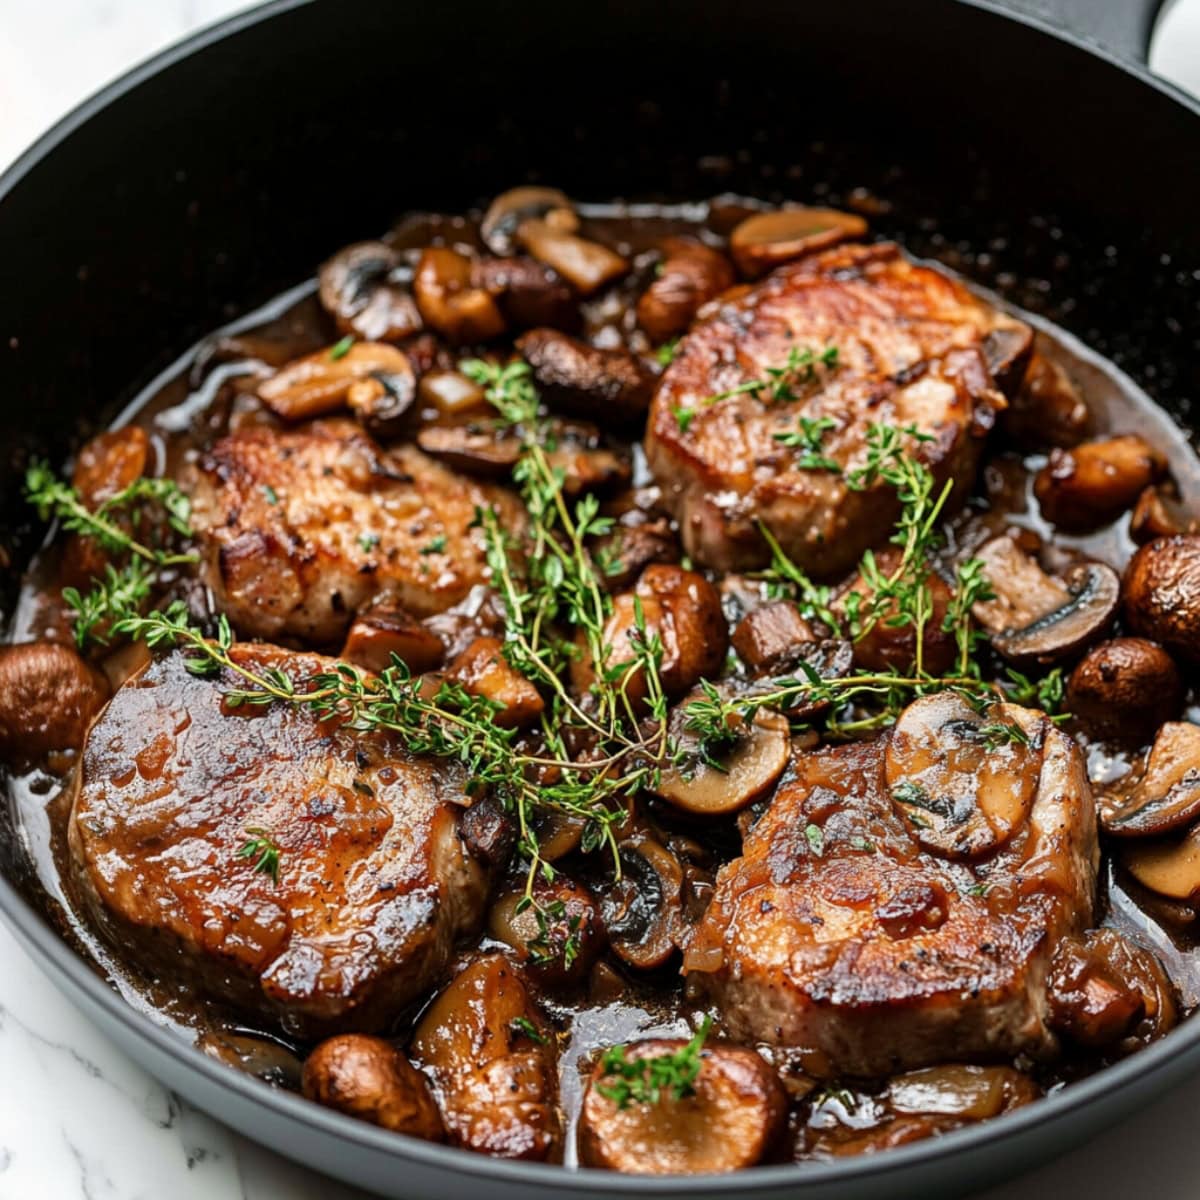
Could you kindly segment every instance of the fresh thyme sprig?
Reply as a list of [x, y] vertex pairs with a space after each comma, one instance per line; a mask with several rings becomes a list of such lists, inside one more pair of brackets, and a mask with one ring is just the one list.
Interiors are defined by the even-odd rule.
[[92, 510], [86, 505], [76, 489], [57, 477], [45, 462], [36, 461], [26, 470], [25, 499], [35, 507], [42, 519], [57, 518], [64, 529], [93, 539], [105, 554], [128, 557], [122, 565], [106, 564], [104, 574], [85, 595], [72, 586], [63, 589], [62, 595], [74, 618], [73, 631], [80, 650], [91, 641], [108, 644], [104, 628], [139, 610], [149, 596], [160, 570], [198, 561], [196, 553], [178, 551], [167, 545], [148, 546], [133, 533], [146, 523], [148, 514], [157, 508], [169, 532], [183, 539], [192, 537], [190, 500], [171, 479], [141, 477]]
[[706, 1016], [693, 1037], [681, 1049], [660, 1055], [629, 1059], [626, 1045], [613, 1046], [605, 1052], [600, 1063], [601, 1081], [595, 1084], [597, 1092], [623, 1109], [632, 1103], [657, 1104], [665, 1094], [678, 1101], [693, 1094], [702, 1066], [702, 1050], [712, 1026], [712, 1017]]
[[779, 366], [765, 368], [763, 377], [747, 380], [731, 388], [706, 398], [705, 405], [711, 405], [738, 395], [749, 394], [768, 403], [795, 401], [798, 397], [795, 388], [815, 382], [819, 368], [836, 369], [839, 351], [836, 346], [831, 345], [819, 351], [792, 346], [784, 363]]
[[236, 857], [240, 859], [254, 859], [253, 869], [257, 872], [269, 875], [276, 887], [279, 883], [281, 850], [265, 828], [251, 826], [246, 828], [248, 839], [237, 851]]
[[827, 416], [812, 418], [801, 415], [798, 419], [796, 430], [773, 434], [773, 440], [786, 447], [799, 449], [801, 453], [797, 456], [795, 465], [800, 469], [829, 471], [838, 474], [842, 473], [840, 463], [822, 453], [825, 433], [838, 427], [837, 419]]

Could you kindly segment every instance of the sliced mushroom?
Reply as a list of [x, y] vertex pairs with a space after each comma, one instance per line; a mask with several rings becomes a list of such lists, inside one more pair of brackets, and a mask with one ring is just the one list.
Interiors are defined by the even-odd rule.
[[886, 783], [896, 809], [904, 816], [915, 839], [927, 849], [951, 858], [974, 858], [1003, 846], [1026, 823], [1040, 779], [1046, 718], [1042, 714], [1010, 704], [993, 704], [981, 715], [957, 693], [946, 691], [920, 698], [909, 705], [900, 716], [888, 740], [885, 756]]
[[672, 237], [665, 240], [662, 246], [664, 257], [657, 275], [636, 303], [637, 322], [653, 343], [662, 343], [685, 332], [700, 307], [733, 285], [735, 280], [733, 269], [725, 255], [693, 238]]
[[347, 349], [341, 345], [327, 348], [293, 361], [258, 385], [256, 393], [269, 410], [285, 420], [294, 421], [306, 420], [333, 412], [347, 405], [349, 392], [357, 382], [373, 379], [392, 397], [389, 408], [404, 410], [411, 404], [415, 390], [415, 375], [407, 356], [395, 346], [374, 342], [356, 342]]
[[394, 377], [386, 380], [372, 376], [353, 382], [346, 394], [347, 405], [363, 427], [374, 436], [381, 439], [391, 439], [400, 435], [406, 427], [413, 412], [415, 393], [415, 378], [405, 381], [403, 386], [398, 386], [399, 381]]
[[448, 669], [448, 675], [463, 686], [468, 693], [486, 698], [499, 706], [491, 719], [499, 726], [509, 728], [527, 725], [536, 720], [546, 705], [533, 683], [513, 667], [504, 656], [502, 639], [484, 636], [476, 639], [452, 661]]
[[799, 646], [815, 640], [815, 634], [794, 603], [788, 600], [777, 600], [763, 604], [749, 612], [737, 625], [731, 639], [734, 650], [750, 670], [758, 673], [772, 670]]
[[1192, 825], [1181, 837], [1132, 842], [1122, 849], [1121, 861], [1137, 882], [1160, 896], [1196, 907], [1200, 901], [1200, 823]]
[[404, 268], [403, 259], [397, 250], [383, 242], [371, 241], [347, 246], [322, 265], [319, 272], [319, 298], [322, 305], [333, 318], [340, 332], [354, 335], [367, 341], [398, 341], [419, 332], [422, 326], [421, 318], [411, 294], [394, 279]]
[[524, 905], [524, 888], [503, 893], [493, 904], [488, 921], [489, 933], [515, 950], [530, 977], [546, 985], [559, 988], [579, 983], [586, 977], [605, 944], [605, 934], [596, 899], [587, 888], [558, 873], [552, 881], [539, 881], [533, 893], [534, 904]]
[[867, 222], [860, 216], [823, 208], [794, 207], [755, 214], [742, 221], [733, 231], [730, 238], [730, 248], [738, 268], [746, 278], [757, 278], [783, 263], [832, 246], [847, 239], [862, 237], [867, 231]]
[[580, 325], [580, 314], [576, 299], [571, 290], [550, 267], [531, 258], [530, 257], [484, 258], [475, 262], [472, 275], [473, 283], [495, 298], [508, 325], [515, 329], [530, 329], [543, 326], [572, 331]]
[[320, 1043], [304, 1062], [302, 1092], [308, 1099], [392, 1131], [431, 1141], [443, 1141], [444, 1128], [427, 1081], [396, 1048], [381, 1038], [352, 1033], [332, 1037]]
[[[606, 670], [630, 663], [629, 675], [622, 683], [631, 699], [640, 700], [647, 694], [644, 668], [636, 666], [639, 612], [648, 638], [659, 637], [663, 647], [658, 673], [667, 696], [676, 698], [690, 689], [703, 677], [717, 676], [724, 663], [728, 644], [728, 633], [718, 593], [702, 575], [676, 566], [653, 564], [643, 571], [634, 592], [617, 595], [602, 635], [604, 644], [609, 648]], [[579, 655], [571, 664], [571, 680], [578, 693], [588, 692], [594, 680], [594, 665], [586, 654]]]
[[[579, 1155], [584, 1165], [629, 1173], [654, 1175], [707, 1174], [736, 1171], [761, 1162], [781, 1135], [786, 1122], [787, 1098], [774, 1072], [753, 1049], [716, 1043], [700, 1051], [700, 1069], [689, 1093], [677, 1097], [668, 1086], [653, 1103], [630, 1101], [623, 1106], [608, 1093], [615, 1080], [609, 1077], [602, 1057], [589, 1080], [580, 1116]], [[624, 1047], [622, 1058], [628, 1063], [677, 1053], [689, 1044], [684, 1039], [647, 1039]]]
[[1184, 507], [1176, 496], [1162, 486], [1150, 486], [1143, 490], [1136, 503], [1130, 517], [1130, 538], [1140, 545], [1159, 537], [1200, 533], [1200, 517]]
[[636, 420], [645, 416], [656, 384], [656, 375], [625, 350], [598, 348], [554, 329], [533, 329], [517, 340], [517, 348], [530, 366], [543, 400], [549, 407], [606, 423]]
[[454, 417], [480, 410], [487, 410], [489, 406], [484, 389], [457, 371], [447, 370], [433, 370], [422, 376], [418, 384], [418, 396], [422, 403], [436, 408], [442, 415]]
[[544, 219], [525, 219], [516, 229], [516, 240], [530, 255], [551, 268], [571, 285], [577, 294], [587, 297], [628, 273], [629, 265], [625, 258], [601, 244], [579, 237], [555, 224], [548, 217]]
[[704, 755], [695, 734], [687, 729], [686, 709], [689, 701], [702, 699], [703, 693], [694, 692], [677, 707], [672, 716], [672, 732], [683, 753], [683, 761], [662, 771], [651, 791], [676, 807], [690, 813], [709, 816], [737, 812], [765, 794], [781, 776], [789, 760], [791, 743], [789, 721], [781, 713], [760, 708], [748, 722], [738, 717], [730, 726], [738, 738], [729, 749]]
[[1161, 644], [1168, 650], [1193, 663], [1200, 661], [1200, 535], [1180, 535], [1154, 540], [1141, 547], [1129, 561], [1123, 581], [1125, 618], [1132, 632]]
[[600, 896], [601, 911], [612, 949], [626, 964], [647, 971], [662, 966], [675, 951], [683, 924], [683, 900], [684, 870], [677, 857], [649, 833], [638, 832], [620, 842], [621, 878], [605, 887]]
[[429, 326], [454, 344], [486, 342], [505, 331], [505, 321], [492, 295], [473, 282], [473, 266], [470, 259], [454, 250], [444, 247], [431, 247], [424, 250], [418, 262], [413, 283], [414, 296], [422, 317]]
[[1112, 1048], [1126, 1054], [1167, 1033], [1177, 1021], [1177, 1008], [1172, 987], [1157, 957], [1115, 929], [1100, 929], [1062, 940], [1055, 949], [1049, 982], [1049, 1024], [1074, 1041], [1089, 1048]]
[[[477, 419], [460, 423], [424, 426], [417, 435], [417, 444], [426, 453], [461, 471], [486, 479], [498, 480], [507, 478], [522, 456], [522, 440], [512, 428], [495, 419]], [[581, 422], [554, 421], [548, 424], [548, 442], [554, 447], [546, 453], [551, 467], [562, 471], [564, 492], [572, 496], [585, 492], [609, 490], [623, 486], [630, 479], [630, 467], [622, 457], [605, 445], [596, 426]]]
[[680, 546], [666, 518], [635, 525], [619, 525], [610, 533], [598, 538], [591, 548], [592, 557], [602, 573], [601, 584], [607, 591], [614, 592], [625, 590], [633, 586], [644, 569], [651, 564], [674, 564], [680, 560]]
[[563, 232], [576, 232], [579, 223], [571, 202], [565, 194], [554, 188], [534, 186], [521, 186], [502, 193], [493, 200], [481, 222], [480, 233], [484, 242], [493, 253], [500, 256], [510, 255], [514, 252], [516, 231], [525, 220], [544, 219]]
[[126, 426], [120, 429], [105, 432], [88, 442], [80, 451], [72, 475], [72, 483], [84, 504], [93, 510], [129, 486], [146, 473], [149, 462], [150, 444], [145, 430], [138, 426]]
[[1045, 665], [1070, 659], [1104, 636], [1114, 620], [1120, 597], [1120, 581], [1115, 571], [1105, 564], [1093, 562], [1073, 566], [1065, 573], [1064, 582], [1071, 597], [1067, 603], [1022, 628], [1010, 629], [992, 636], [992, 647], [1005, 658], [1016, 665]]
[[507, 478], [521, 457], [521, 441], [508, 427], [493, 419], [478, 419], [461, 423], [425, 426], [417, 434], [417, 443], [421, 450], [457, 470], [486, 479], [499, 480]]
[[543, 1161], [556, 1157], [563, 1133], [557, 1105], [557, 1069], [554, 1036], [537, 1009], [522, 973], [503, 956], [494, 954], [476, 959], [445, 988], [424, 1013], [409, 1049], [414, 1060], [432, 1079], [450, 1142], [495, 1157]]
[[444, 655], [444, 645], [438, 636], [388, 596], [381, 596], [357, 614], [348, 633], [339, 657], [375, 674], [393, 665], [394, 657], [403, 662], [414, 676], [439, 667]]
[[991, 634], [1002, 634], [1008, 630], [1024, 628], [1069, 604], [1072, 596], [1062, 581], [1046, 573], [1030, 554], [1026, 553], [1012, 536], [1005, 535], [991, 539], [979, 548], [975, 556], [982, 562], [982, 573], [994, 594], [992, 599], [977, 602], [971, 610], [975, 618]]
[[1106, 833], [1122, 837], [1159, 836], [1185, 828], [1200, 820], [1200, 727], [1186, 722], [1168, 722], [1160, 729], [1148, 756], [1145, 771], [1132, 789], [1124, 795], [1116, 795], [1100, 807], [1100, 821]]
[[81, 749], [87, 729], [110, 695], [106, 677], [83, 661], [70, 647], [50, 642], [33, 642], [0, 646], [0, 759], [10, 763], [30, 762], [55, 751]]
[[278, 1041], [268, 1037], [231, 1031], [218, 1026], [204, 1031], [196, 1040], [196, 1047], [204, 1054], [231, 1068], [245, 1073], [273, 1087], [295, 1092], [301, 1090], [303, 1065], [295, 1053]]
[[1090, 412], [1079, 391], [1063, 367], [1043, 354], [1035, 351], [1030, 359], [1023, 379], [1002, 417], [1004, 431], [1023, 446], [1049, 446], [1067, 448], [1078, 445], [1087, 435], [1091, 421]]
[[1138, 435], [1125, 435], [1081, 444], [1071, 449], [1054, 449], [1046, 466], [1035, 477], [1034, 490], [1042, 515], [1057, 527], [1073, 530], [1086, 530], [1104, 524], [1131, 507], [1141, 492], [1162, 477], [1167, 465], [1163, 455]]
[[1139, 638], [1117, 638], [1105, 641], [1092, 648], [1077, 665], [1069, 678], [1066, 696], [1066, 709], [1082, 722], [1093, 736], [1140, 744], [1162, 724], [1177, 715], [1183, 703], [1184, 687], [1179, 671], [1171, 657], [1158, 644]]

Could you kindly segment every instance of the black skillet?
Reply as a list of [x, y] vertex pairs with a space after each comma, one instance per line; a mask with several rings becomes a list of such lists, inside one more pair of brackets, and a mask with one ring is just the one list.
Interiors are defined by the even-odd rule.
[[[861, 186], [891, 202], [874, 229], [970, 273], [1008, 298], [1057, 320], [1127, 370], [1184, 425], [1195, 428], [1200, 364], [1200, 106], [1149, 75], [1142, 62], [1158, 0], [837, 0], [659, 0], [572, 5], [550, 0], [452, 0], [424, 5], [368, 0], [281, 0], [194, 37], [109, 87], [44, 136], [0, 181], [0, 534], [6, 606], [34, 537], [15, 482], [30, 450], [60, 456], [198, 336], [303, 277], [336, 246], [380, 232], [407, 208], [459, 210], [527, 178], [552, 182], [580, 199], [702, 197], [726, 190], [835, 204]], [[649, 1181], [490, 1160], [384, 1133], [260, 1084], [208, 1059], [129, 1008], [64, 940], [37, 894], [17, 838], [0, 837], [0, 908], [28, 951], [75, 1002], [144, 1066], [193, 1103], [280, 1152], [387, 1196], [734, 1195], [850, 1198], [953, 1194], [1034, 1165], [1114, 1121], [1200, 1066], [1200, 1022], [1189, 1021], [1155, 1046], [1034, 1106], [984, 1125], [868, 1159], [756, 1169], [735, 1177]]]

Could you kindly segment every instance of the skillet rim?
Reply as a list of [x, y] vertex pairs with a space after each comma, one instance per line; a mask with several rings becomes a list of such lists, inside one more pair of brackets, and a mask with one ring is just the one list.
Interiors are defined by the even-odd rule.
[[[1200, 1055], [1200, 1012], [1156, 1043], [1026, 1107], [969, 1127], [876, 1154], [828, 1162], [770, 1164], [723, 1175], [656, 1177], [619, 1175], [599, 1169], [509, 1161], [397, 1135], [275, 1088], [211, 1059], [131, 1005], [56, 932], [43, 915], [0, 872], [0, 912], [24, 950], [58, 988], [53, 972], [61, 972], [81, 995], [127, 1033], [200, 1076], [217, 1092], [223, 1091], [270, 1110], [300, 1128], [307, 1127], [347, 1144], [401, 1161], [409, 1160], [463, 1177], [544, 1188], [597, 1196], [633, 1189], [665, 1196], [746, 1194], [783, 1187], [798, 1195], [836, 1183], [861, 1184], [874, 1176], [966, 1157], [973, 1149], [1017, 1142], [1040, 1125], [1064, 1121], [1106, 1094], [1157, 1074], [1178, 1077], [1183, 1059]], [[139, 63], [81, 102], [26, 148], [0, 176], [0, 203], [61, 145], [104, 108], [181, 61], [233, 35], [318, 0], [270, 0], [201, 29]], [[1200, 99], [1083, 35], [1076, 34], [1037, 15], [1009, 8], [999, 0], [952, 0], [1024, 26], [1088, 53], [1200, 116]], [[1070, 1149], [1084, 1139], [1072, 1137], [1065, 1148]]]

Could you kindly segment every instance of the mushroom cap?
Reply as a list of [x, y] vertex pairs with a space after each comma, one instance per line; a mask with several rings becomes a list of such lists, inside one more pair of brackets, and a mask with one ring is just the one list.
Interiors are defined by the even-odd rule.
[[1194, 662], [1200, 662], [1200, 534], [1184, 534], [1155, 539], [1141, 547], [1133, 556], [1126, 569], [1123, 582], [1125, 619], [1133, 633], [1160, 643], [1168, 650]]
[[862, 237], [867, 231], [867, 222], [860, 216], [825, 208], [791, 207], [751, 215], [737, 225], [730, 237], [730, 249], [740, 271], [745, 277], [756, 278], [782, 263], [832, 246], [848, 239]]
[[1148, 756], [1145, 770], [1131, 792], [1116, 800], [1102, 804], [1099, 815], [1103, 829], [1113, 836], [1133, 838], [1164, 835], [1194, 824], [1200, 817], [1200, 726], [1185, 722], [1167, 722], [1160, 730]]
[[1068, 680], [1065, 709], [1082, 721], [1093, 735], [1139, 744], [1165, 721], [1177, 715], [1183, 700], [1184, 684], [1174, 660], [1156, 643], [1140, 638], [1113, 638], [1092, 647], [1076, 666]]

